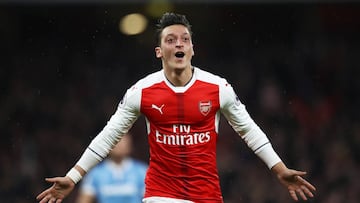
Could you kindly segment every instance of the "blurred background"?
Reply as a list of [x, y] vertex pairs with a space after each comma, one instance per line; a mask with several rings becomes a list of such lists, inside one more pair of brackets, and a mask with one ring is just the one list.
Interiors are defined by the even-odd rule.
[[[0, 8], [0, 203], [22, 203], [35, 202], [36, 195], [50, 185], [43, 181], [45, 177], [64, 175], [73, 165], [94, 136], [102, 129], [116, 108], [127, 88], [144, 76], [161, 68], [160, 63], [154, 56], [154, 26], [161, 15], [167, 10], [185, 14], [193, 26], [195, 55], [192, 64], [227, 78], [254, 119], [267, 134], [276, 150], [289, 167], [309, 172], [306, 177], [317, 187], [316, 197], [309, 202], [330, 203], [358, 203], [360, 198], [360, 121], [359, 117], [360, 35], [360, 4], [355, 2], [287, 1], [258, 0], [254, 1], [169, 1], [163, 0], [141, 1], [89, 0], [61, 1], [21, 0], [7, 1], [1, 0]], [[223, 119], [221, 125], [218, 149], [218, 164], [225, 203], [279, 203], [292, 202], [287, 192], [265, 166], [246, 146]], [[148, 162], [148, 149], [144, 118], [140, 117], [131, 131], [135, 138], [133, 156]], [[73, 202], [78, 188], [64, 202]]]

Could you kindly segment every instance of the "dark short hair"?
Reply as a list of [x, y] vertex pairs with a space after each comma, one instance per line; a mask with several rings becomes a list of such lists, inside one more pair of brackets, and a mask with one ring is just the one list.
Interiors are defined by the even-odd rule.
[[162, 17], [159, 20], [157, 26], [156, 24], [157, 29], [156, 30], [155, 37], [156, 45], [160, 45], [161, 41], [161, 34], [163, 30], [164, 29], [169, 26], [174, 25], [182, 25], [186, 27], [189, 30], [190, 34], [191, 35], [192, 35], [191, 26], [185, 15], [177, 14], [178, 13], [166, 12], [168, 13], [164, 13]]

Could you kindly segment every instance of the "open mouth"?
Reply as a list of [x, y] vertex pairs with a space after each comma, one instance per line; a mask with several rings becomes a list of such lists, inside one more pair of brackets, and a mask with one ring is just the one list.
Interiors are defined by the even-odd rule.
[[183, 58], [185, 55], [185, 53], [183, 52], [176, 52], [175, 55], [177, 58]]

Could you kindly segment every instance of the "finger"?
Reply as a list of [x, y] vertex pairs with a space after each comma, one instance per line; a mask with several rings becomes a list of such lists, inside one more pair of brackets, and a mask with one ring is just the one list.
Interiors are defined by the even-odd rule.
[[54, 183], [58, 181], [58, 178], [56, 177], [52, 178], [45, 178], [46, 181], [52, 183]]
[[38, 195], [37, 195], [36, 199], [38, 200], [42, 199], [45, 194], [44, 195], [45, 192], [46, 191], [43, 192]]
[[42, 199], [49, 193], [49, 189], [46, 190], [39, 194], [36, 198], [38, 200]]
[[313, 193], [306, 187], [305, 186], [301, 186], [301, 188], [308, 197], [314, 197]]
[[297, 192], [303, 200], [307, 200], [307, 198], [302, 189], [301, 190], [300, 188], [296, 190]]
[[39, 202], [40, 203], [47, 203], [47, 199], [46, 198], [42, 198]]
[[48, 203], [48, 202], [51, 197], [51, 195], [46, 195], [44, 198], [43, 197], [39, 203]]
[[297, 180], [303, 185], [308, 188], [312, 191], [316, 191], [316, 188], [311, 184], [307, 181], [301, 177], [299, 176], [297, 176]]
[[290, 196], [291, 196], [293, 200], [298, 201], [298, 198], [295, 191], [293, 190], [289, 190]]
[[61, 203], [62, 201], [62, 199], [57, 199], [56, 203]]
[[55, 203], [56, 202], [56, 198], [52, 197], [54, 198], [51, 198], [49, 202], [51, 203]]
[[308, 173], [304, 171], [300, 171], [294, 170], [294, 174], [298, 176], [303, 176], [307, 174]]

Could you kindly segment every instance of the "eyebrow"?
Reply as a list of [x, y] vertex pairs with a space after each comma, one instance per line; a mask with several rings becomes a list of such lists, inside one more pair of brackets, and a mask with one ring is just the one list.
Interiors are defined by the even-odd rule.
[[[164, 35], [164, 37], [171, 36], [177, 36], [177, 35], [173, 33], [168, 33], [170, 34]], [[191, 36], [190, 33], [184, 33], [180, 35], [183, 36], [187, 35]]]

